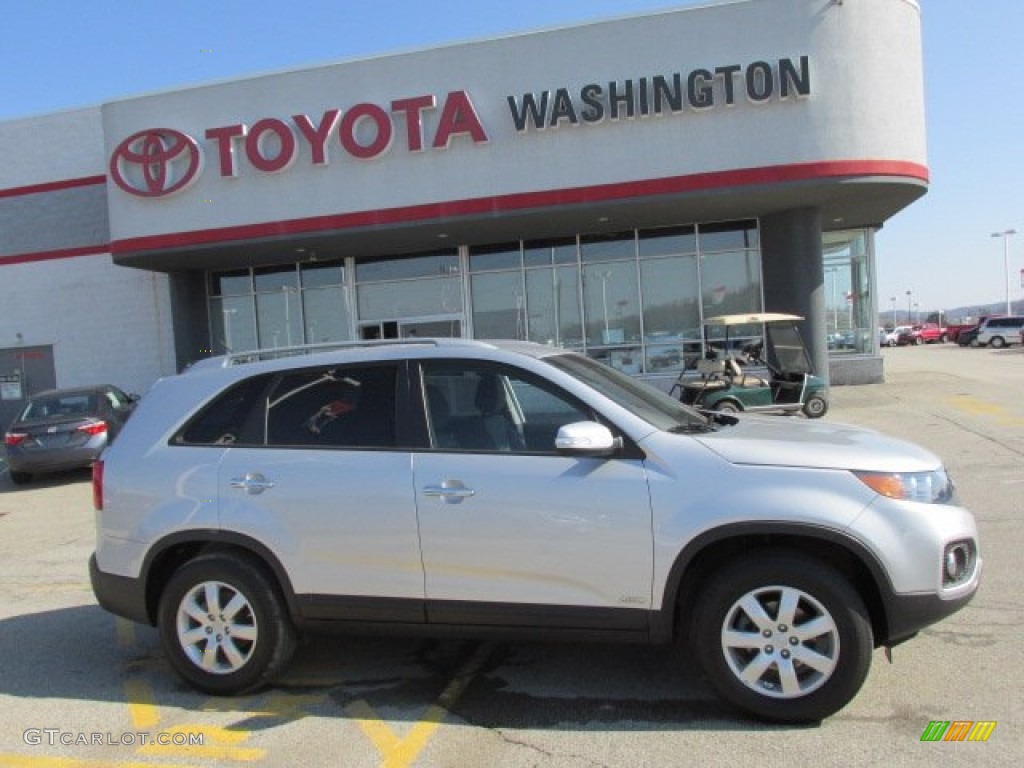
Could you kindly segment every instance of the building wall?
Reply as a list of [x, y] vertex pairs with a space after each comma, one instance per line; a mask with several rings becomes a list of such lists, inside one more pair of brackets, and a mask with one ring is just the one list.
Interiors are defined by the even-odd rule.
[[158, 377], [176, 372], [169, 321], [170, 317], [167, 276], [113, 265], [109, 253], [94, 255], [16, 264], [0, 264], [0, 346], [33, 345], [53, 345], [57, 387], [68, 387], [109, 382], [129, 391], [144, 393]]
[[65, 387], [110, 382], [130, 391], [144, 392], [156, 378], [174, 372], [167, 278], [163, 275], [114, 265], [110, 254], [102, 131], [99, 107], [0, 123], [0, 323], [0, 349], [52, 345], [57, 387]]

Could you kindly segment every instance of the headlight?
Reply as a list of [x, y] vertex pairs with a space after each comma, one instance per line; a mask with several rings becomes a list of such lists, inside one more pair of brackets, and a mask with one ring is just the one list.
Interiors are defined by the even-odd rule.
[[914, 473], [891, 473], [854, 471], [855, 476], [878, 493], [889, 498], [926, 503], [952, 503], [954, 496], [954, 486], [943, 468], [935, 471]]

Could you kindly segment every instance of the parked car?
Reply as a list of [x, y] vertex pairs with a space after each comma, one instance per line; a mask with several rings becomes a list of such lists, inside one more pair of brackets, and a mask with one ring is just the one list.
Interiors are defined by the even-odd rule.
[[185, 373], [159, 381], [93, 469], [98, 543], [89, 565], [93, 589], [102, 607], [129, 619], [157, 626], [170, 665], [192, 686], [218, 696], [250, 691], [269, 683], [290, 659], [300, 630], [335, 629], [687, 643], [719, 693], [737, 707], [769, 721], [814, 721], [836, 712], [856, 694], [869, 670], [873, 647], [896, 645], [966, 604], [976, 592], [982, 569], [974, 516], [959, 506], [941, 460], [923, 449], [870, 430], [818, 421], [698, 412], [642, 382], [582, 355], [527, 342], [421, 339], [356, 345], [312, 355], [263, 360], [255, 353], [201, 362]]
[[11, 480], [17, 484], [28, 483], [34, 474], [90, 466], [117, 434], [134, 409], [136, 398], [111, 385], [43, 391], [31, 397], [5, 433], [6, 454]]
[[947, 338], [946, 329], [941, 325], [934, 323], [924, 323], [919, 326], [917, 333], [918, 338], [923, 343], [945, 343]]
[[897, 345], [900, 346], [922, 344], [917, 331], [920, 326], [913, 326], [908, 325], [904, 326], [897, 326], [894, 331], [896, 335]]
[[966, 347], [971, 346], [978, 347], [977, 338], [980, 326], [978, 325], [963, 327], [958, 333], [956, 339], [958, 346]]
[[1015, 343], [1024, 329], [1024, 316], [1015, 315], [1011, 316], [989, 317], [979, 327], [976, 340], [979, 346], [986, 346], [990, 345], [994, 348], [1001, 348], [1009, 344]]
[[896, 347], [898, 340], [898, 333], [895, 328], [891, 330], [884, 328], [879, 328], [879, 345], [882, 347]]

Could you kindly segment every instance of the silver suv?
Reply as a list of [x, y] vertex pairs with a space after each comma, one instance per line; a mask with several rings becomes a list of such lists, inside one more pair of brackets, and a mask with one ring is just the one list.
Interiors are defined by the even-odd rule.
[[994, 348], [1000, 348], [1018, 341], [1024, 331], [1024, 316], [1002, 316], [987, 318], [979, 327], [977, 335], [977, 345], [982, 346], [990, 345]]
[[868, 673], [873, 648], [897, 644], [965, 605], [976, 592], [981, 570], [975, 520], [956, 500], [939, 458], [920, 448], [861, 428], [778, 418], [701, 414], [648, 386], [579, 354], [529, 343], [421, 340], [363, 345], [300, 357], [218, 359], [157, 383], [94, 470], [98, 547], [90, 563], [93, 590], [102, 606], [119, 615], [158, 627], [171, 666], [190, 684], [212, 694], [236, 694], [263, 686], [289, 662], [298, 631], [329, 628], [476, 635], [507, 634], [689, 644], [714, 687], [732, 704], [769, 721], [805, 721], [823, 719], [851, 701]]

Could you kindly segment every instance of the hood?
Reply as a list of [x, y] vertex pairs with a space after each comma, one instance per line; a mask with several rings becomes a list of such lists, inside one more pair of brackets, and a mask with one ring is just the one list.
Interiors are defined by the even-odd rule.
[[716, 432], [695, 436], [696, 440], [731, 463], [742, 464], [895, 472], [931, 471], [941, 466], [941, 459], [917, 445], [893, 438], [869, 429], [843, 424], [781, 416], [743, 416], [737, 417], [735, 426], [723, 426]]

